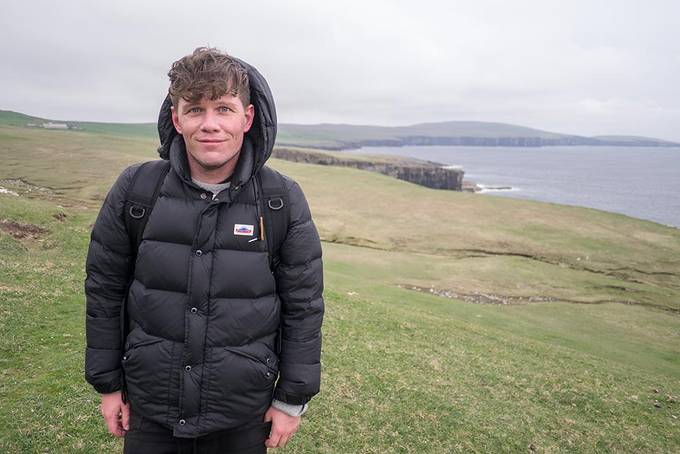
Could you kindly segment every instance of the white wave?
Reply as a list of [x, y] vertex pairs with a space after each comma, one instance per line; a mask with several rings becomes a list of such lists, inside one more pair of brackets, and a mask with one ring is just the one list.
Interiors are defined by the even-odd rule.
[[516, 191], [520, 191], [521, 189], [516, 187], [508, 186], [497, 185], [493, 185], [477, 183], [477, 186], [482, 189], [478, 192], [480, 193], [503, 192]]

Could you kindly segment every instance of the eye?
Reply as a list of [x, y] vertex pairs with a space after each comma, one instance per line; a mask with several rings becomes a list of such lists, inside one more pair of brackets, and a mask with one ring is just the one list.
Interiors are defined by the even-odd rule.
[[192, 107], [186, 112], [189, 113], [193, 113], [191, 114], [199, 113], [203, 110], [199, 107]]
[[222, 113], [232, 112], [233, 110], [233, 109], [227, 106], [220, 106], [219, 108], [218, 106], [218, 111]]

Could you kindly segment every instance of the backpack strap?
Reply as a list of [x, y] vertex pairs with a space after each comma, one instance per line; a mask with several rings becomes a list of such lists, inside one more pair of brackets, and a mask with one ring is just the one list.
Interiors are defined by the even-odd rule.
[[[156, 160], [143, 163], [136, 171], [126, 195], [125, 204], [125, 224], [132, 248], [133, 254], [132, 262], [134, 267], [135, 260], [139, 246], [142, 240], [142, 235], [159, 194], [160, 189], [170, 168], [169, 160]], [[133, 268], [121, 306], [120, 313], [121, 339], [121, 352], [123, 352], [125, 343], [129, 329], [129, 321], [127, 315], [127, 297], [134, 278], [134, 268]], [[127, 403], [127, 388], [125, 379], [123, 375], [122, 392], [122, 400]]]
[[127, 193], [125, 205], [125, 224], [135, 256], [142, 239], [142, 235], [159, 194], [160, 188], [170, 168], [170, 163], [166, 160], [156, 160], [143, 163], [138, 169], [134, 176], [129, 189]]
[[273, 271], [278, 265], [279, 261], [279, 252], [282, 244], [286, 237], [290, 220], [290, 209], [288, 192], [285, 183], [284, 177], [278, 172], [272, 169], [267, 166], [263, 166], [257, 174], [256, 179], [261, 191], [260, 203], [265, 225], [265, 236], [269, 258], [270, 267]]
[[[286, 237], [290, 221], [290, 206], [288, 193], [283, 176], [278, 172], [265, 165], [260, 170], [256, 175], [256, 183], [260, 191], [259, 203], [265, 226], [265, 238], [267, 242], [267, 248], [269, 259], [270, 269], [274, 272], [280, 261], [279, 253], [282, 244]], [[282, 328], [280, 324], [275, 341], [275, 348], [277, 355], [281, 355], [282, 339]]]

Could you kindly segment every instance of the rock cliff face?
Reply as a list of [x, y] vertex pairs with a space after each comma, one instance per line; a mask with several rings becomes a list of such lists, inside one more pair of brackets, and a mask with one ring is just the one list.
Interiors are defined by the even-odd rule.
[[410, 160], [378, 160], [352, 159], [351, 157], [343, 158], [321, 152], [302, 151], [294, 149], [277, 147], [273, 151], [272, 157], [295, 162], [301, 162], [322, 165], [328, 165], [348, 167], [371, 171], [394, 177], [395, 178], [435, 189], [462, 190], [464, 171], [460, 169], [443, 168], [441, 164], [428, 161]]

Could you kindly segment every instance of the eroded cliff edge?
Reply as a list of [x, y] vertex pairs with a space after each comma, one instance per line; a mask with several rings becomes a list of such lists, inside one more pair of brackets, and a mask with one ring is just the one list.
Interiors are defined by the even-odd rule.
[[320, 151], [311, 151], [285, 147], [276, 147], [273, 151], [272, 157], [289, 161], [325, 165], [349, 167], [375, 172], [420, 185], [435, 189], [458, 190], [464, 190], [463, 180], [464, 172], [461, 168], [448, 168], [440, 163], [409, 158], [389, 157], [383, 156], [367, 157], [341, 156]]

